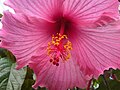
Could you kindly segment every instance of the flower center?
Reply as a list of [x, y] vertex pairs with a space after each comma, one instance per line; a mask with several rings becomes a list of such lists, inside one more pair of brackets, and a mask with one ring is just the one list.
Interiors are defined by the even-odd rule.
[[62, 29], [59, 34], [58, 32], [56, 35], [52, 35], [52, 40], [49, 42], [48, 43], [47, 51], [48, 55], [50, 58], [50, 62], [54, 64], [53, 65], [59, 66], [59, 64], [60, 60], [65, 61], [66, 61], [71, 57], [70, 50], [72, 50], [72, 44], [68, 39], [67, 35], [64, 35], [63, 32], [63, 27]]

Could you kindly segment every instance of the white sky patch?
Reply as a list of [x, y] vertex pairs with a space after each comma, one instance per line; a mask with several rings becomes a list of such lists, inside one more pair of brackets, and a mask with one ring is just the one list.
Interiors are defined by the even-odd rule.
[[[0, 0], [0, 14], [3, 14], [4, 9], [5, 11], [5, 5], [4, 7], [3, 2], [6, 0]], [[0, 21], [0, 30], [2, 27], [2, 23]]]
[[[6, 6], [3, 4], [5, 0], [0, 0], [0, 14], [4, 14], [3, 13], [5, 10], [9, 10], [10, 12], [14, 13], [14, 10], [7, 6]], [[2, 27], [2, 25], [0, 21], [0, 30]]]
[[4, 5], [3, 2], [4, 4], [5, 0], [0, 0], [0, 13], [3, 14], [3, 11], [8, 10], [13, 13], [14, 13], [14, 10], [13, 9], [9, 7]]
[[119, 4], [118, 10], [120, 10], [120, 1]]
[[3, 13], [4, 7], [3, 3], [4, 1], [5, 0], [0, 0], [0, 13]]

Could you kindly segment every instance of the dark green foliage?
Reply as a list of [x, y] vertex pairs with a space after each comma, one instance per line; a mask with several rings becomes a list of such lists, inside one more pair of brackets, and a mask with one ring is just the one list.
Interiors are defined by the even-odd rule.
[[4, 15], [0, 14], [0, 18], [2, 18], [2, 16]]

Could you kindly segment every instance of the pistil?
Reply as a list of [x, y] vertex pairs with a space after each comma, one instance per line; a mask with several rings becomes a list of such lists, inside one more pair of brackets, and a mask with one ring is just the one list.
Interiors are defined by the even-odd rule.
[[[55, 35], [52, 35], [52, 39], [49, 43], [48, 41], [47, 53], [50, 58], [50, 62], [54, 65], [59, 66], [59, 63], [62, 59], [63, 62], [66, 61], [71, 57], [70, 50], [72, 50], [72, 44], [68, 39], [67, 35], [63, 35], [65, 34], [61, 35], [60, 33], [57, 33], [55, 37]], [[60, 32], [63, 33], [62, 31]], [[62, 26], [61, 29], [62, 30]]]

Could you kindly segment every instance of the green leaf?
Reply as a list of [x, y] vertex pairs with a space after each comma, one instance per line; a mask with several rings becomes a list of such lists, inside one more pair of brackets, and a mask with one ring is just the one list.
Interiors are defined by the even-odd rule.
[[1, 48], [0, 49], [0, 58], [6, 57], [5, 51], [7, 51], [5, 49]]
[[34, 80], [30, 79], [25, 79], [24, 83], [21, 90], [33, 90], [32, 85], [36, 82]]
[[[32, 86], [35, 82], [35, 78], [33, 80], [33, 75], [35, 77], [35, 75], [33, 71], [33, 70], [28, 67], [27, 68], [27, 72], [26, 77], [22, 86], [21, 90], [35, 90], [35, 89], [32, 88]], [[41, 88], [42, 87], [38, 87], [36, 90], [47, 90], [45, 87]]]
[[15, 69], [16, 65], [16, 64], [12, 62], [12, 61], [7, 58], [1, 58], [0, 61], [0, 90], [21, 90], [21, 87], [24, 81], [27, 69], [25, 68], [18, 70]]
[[0, 18], [2, 18], [2, 16], [4, 15], [0, 14]]
[[32, 86], [35, 82], [35, 80], [33, 80], [33, 72], [28, 66], [27, 68], [27, 73], [23, 84], [21, 90], [34, 90], [32, 87]]
[[[98, 80], [99, 80], [100, 84], [99, 82], [99, 88], [95, 89], [97, 90], [120, 90], [120, 81], [118, 81], [116, 80], [113, 79], [115, 78], [111, 79], [110, 80], [110, 76], [112, 73], [115, 74], [119, 80], [120, 80], [120, 70], [116, 69], [118, 70], [112, 70], [112, 72], [109, 70], [108, 69], [107, 73], [104, 73], [105, 78], [104, 79], [101, 75]], [[105, 82], [106, 80], [107, 84]], [[109, 89], [108, 88], [109, 86]]]
[[11, 52], [6, 49], [0, 48], [0, 58], [2, 58], [6, 57], [13, 61], [14, 63], [16, 61], [15, 57]]

